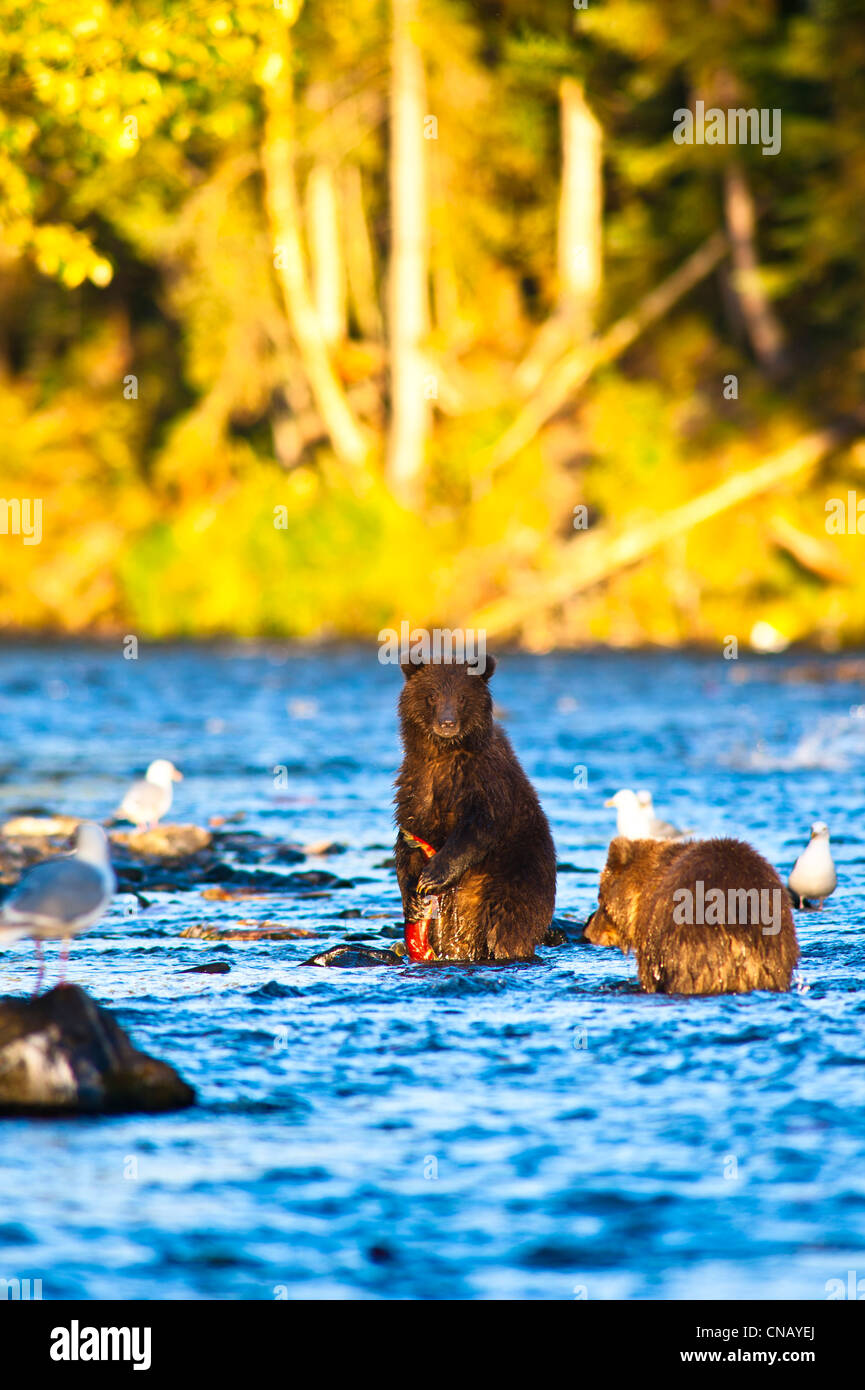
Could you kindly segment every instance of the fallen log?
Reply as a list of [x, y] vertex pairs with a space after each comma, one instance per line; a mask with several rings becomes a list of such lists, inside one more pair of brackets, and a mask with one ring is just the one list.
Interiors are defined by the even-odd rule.
[[672, 306], [716, 267], [730, 248], [725, 232], [717, 231], [674, 272], [644, 298], [634, 311], [618, 320], [596, 340], [570, 353], [548, 372], [540, 389], [525, 405], [517, 417], [491, 450], [488, 467], [492, 473], [507, 462], [533, 439], [547, 422], [586, 382], [598, 368], [615, 360], [650, 326], [661, 318]]
[[689, 501], [615, 536], [603, 525], [561, 547], [551, 572], [531, 587], [496, 600], [473, 615], [470, 626], [486, 631], [487, 638], [509, 635], [521, 629], [533, 615], [543, 613], [640, 562], [659, 547], [696, 526], [799, 475], [832, 450], [863, 432], [863, 422], [846, 420], [806, 434], [758, 467], [732, 476]]

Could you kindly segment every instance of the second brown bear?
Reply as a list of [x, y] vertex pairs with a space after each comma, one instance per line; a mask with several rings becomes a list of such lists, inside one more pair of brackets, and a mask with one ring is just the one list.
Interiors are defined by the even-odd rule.
[[798, 946], [789, 898], [774, 868], [748, 844], [734, 839], [707, 839], [683, 844], [618, 837], [612, 841], [600, 883], [598, 908], [586, 926], [585, 937], [596, 944], [617, 946], [625, 953], [635, 951], [640, 982], [646, 991], [673, 994], [716, 994], [762, 990], [787, 991], [798, 959]]

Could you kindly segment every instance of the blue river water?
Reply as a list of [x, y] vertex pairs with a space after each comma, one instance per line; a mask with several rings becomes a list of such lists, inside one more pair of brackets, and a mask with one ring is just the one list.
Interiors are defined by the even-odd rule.
[[[865, 696], [860, 685], [826, 679], [831, 661], [791, 656], [725, 661], [720, 656], [619, 654], [503, 655], [492, 686], [505, 725], [551, 819], [560, 863], [557, 917], [578, 923], [590, 912], [614, 822], [603, 801], [621, 786], [652, 788], [660, 815], [703, 833], [746, 837], [786, 874], [816, 817], [830, 823], [840, 885], [822, 912], [796, 913], [803, 960], [791, 993], [687, 1000], [641, 994], [632, 957], [580, 943], [542, 949], [534, 966], [328, 969], [299, 966], [310, 954], [349, 939], [389, 947], [402, 922], [393, 868], [392, 781], [399, 757], [395, 704], [402, 677], [367, 648], [308, 651], [264, 643], [204, 647], [142, 647], [136, 662], [112, 647], [12, 646], [0, 653], [0, 815], [26, 808], [108, 818], [129, 780], [160, 755], [183, 769], [170, 820], [205, 825], [211, 817], [243, 815], [242, 828], [295, 843], [337, 840], [345, 851], [298, 867], [327, 869], [343, 882], [321, 893], [217, 902], [197, 890], [117, 896], [105, 920], [73, 945], [70, 976], [115, 1013], [138, 1045], [176, 1066], [200, 1094], [196, 1108], [165, 1116], [0, 1121], [0, 1278], [42, 1279], [43, 1298], [183, 1299], [366, 1298], [826, 1298], [831, 1280], [865, 1279]], [[218, 942], [180, 937], [185, 925], [278, 920], [314, 932], [314, 939]], [[35, 979], [31, 942], [0, 953], [0, 994], [29, 992]], [[226, 975], [183, 974], [184, 968], [215, 959], [231, 964]]]

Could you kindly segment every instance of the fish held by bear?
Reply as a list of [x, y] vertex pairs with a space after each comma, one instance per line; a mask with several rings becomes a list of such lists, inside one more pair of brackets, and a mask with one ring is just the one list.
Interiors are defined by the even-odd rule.
[[586, 925], [585, 938], [596, 944], [617, 946], [625, 953], [635, 951], [640, 982], [645, 991], [672, 994], [709, 994], [788, 990], [798, 958], [798, 946], [789, 899], [774, 868], [749, 845], [735, 839], [710, 839], [685, 844], [616, 838], [611, 843], [600, 883], [598, 908]]
[[503, 730], [494, 722], [489, 684], [497, 663], [488, 656], [483, 670], [459, 662], [405, 663], [399, 711], [404, 757], [396, 781], [396, 819], [399, 831], [394, 854], [406, 921], [406, 944], [413, 959], [481, 961], [530, 960], [544, 937], [553, 917], [556, 881], [555, 849], [546, 815]]

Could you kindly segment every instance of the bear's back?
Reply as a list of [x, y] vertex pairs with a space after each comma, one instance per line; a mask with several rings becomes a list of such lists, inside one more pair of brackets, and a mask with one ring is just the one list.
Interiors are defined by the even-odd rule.
[[[682, 845], [682, 852], [667, 862], [656, 885], [652, 885], [647, 896], [637, 954], [641, 983], [648, 990], [672, 993], [701, 994], [788, 989], [799, 954], [789, 898], [774, 868], [751, 846], [736, 839], [711, 839]], [[715, 899], [718, 920], [710, 919], [708, 903]]]

